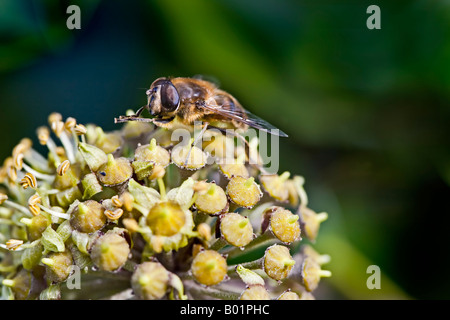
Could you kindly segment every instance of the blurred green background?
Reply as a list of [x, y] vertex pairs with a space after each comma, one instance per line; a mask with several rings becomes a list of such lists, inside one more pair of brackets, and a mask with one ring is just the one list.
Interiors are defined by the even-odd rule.
[[[450, 299], [450, 273], [446, 271], [450, 263], [448, 228], [450, 221], [450, 150], [449, 146], [450, 128], [450, 1], [366, 1], [278, 0], [100, 1], [0, 0], [0, 161], [6, 158], [23, 136], [34, 137], [36, 128], [46, 123], [48, 114], [54, 111], [76, 118], [80, 123], [97, 123], [109, 131], [118, 127], [112, 121], [127, 109], [136, 109], [146, 103], [145, 89], [159, 76], [191, 76], [199, 74], [217, 79], [223, 88], [236, 96], [247, 109], [274, 124], [290, 135], [281, 141], [281, 170], [305, 176], [311, 209], [329, 212], [329, 219], [322, 226], [315, 248], [332, 256], [332, 262], [325, 267], [333, 272], [333, 277], [323, 281], [316, 294], [317, 299]], [[81, 30], [66, 29], [67, 8], [72, 3], [81, 8]], [[376, 3], [381, 9], [381, 30], [368, 30], [366, 7]], [[377, 264], [382, 274], [380, 290], [366, 288], [367, 266]]]

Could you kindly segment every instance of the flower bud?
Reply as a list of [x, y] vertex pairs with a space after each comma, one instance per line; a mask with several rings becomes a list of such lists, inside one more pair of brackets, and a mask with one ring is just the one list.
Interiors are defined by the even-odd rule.
[[284, 246], [275, 244], [268, 248], [267, 249], [264, 256], [264, 270], [270, 278], [278, 281], [286, 278], [294, 265], [295, 261], [290, 254], [289, 249]]
[[308, 245], [304, 245], [302, 248], [302, 252], [304, 256], [306, 256], [310, 257], [320, 265], [322, 265], [330, 262], [331, 258], [329, 255], [325, 254], [319, 254], [312, 246]]
[[90, 255], [93, 262], [100, 270], [108, 271], [112, 272], [122, 267], [126, 262], [130, 253], [130, 247], [126, 239], [116, 231], [110, 230], [105, 234], [97, 239], [94, 243], [92, 247]]
[[298, 294], [290, 290], [287, 290], [281, 294], [277, 299], [278, 300], [300, 300], [300, 298]]
[[262, 285], [251, 285], [246, 288], [242, 293], [240, 297], [240, 300], [270, 300], [270, 297], [268, 292], [264, 286]]
[[199, 148], [190, 144], [183, 145], [181, 143], [173, 148], [171, 155], [172, 162], [176, 164], [179, 168], [183, 169], [192, 170], [197, 170], [204, 167], [206, 165], [207, 157], [205, 153]]
[[27, 232], [28, 240], [33, 241], [37, 240], [41, 238], [42, 234], [50, 224], [51, 220], [46, 216], [41, 214], [39, 214], [30, 219], [30, 223], [27, 226]]
[[327, 270], [322, 270], [320, 266], [313, 258], [309, 257], [305, 257], [302, 266], [301, 277], [306, 290], [310, 292], [316, 289], [320, 281], [321, 277], [331, 277], [331, 272]]
[[234, 177], [235, 176], [239, 176], [247, 179], [249, 178], [249, 174], [248, 170], [245, 165], [246, 164], [240, 163], [231, 163], [229, 164], [223, 164], [219, 166], [220, 171], [224, 174], [226, 178], [230, 179]]
[[33, 274], [33, 272], [22, 269], [11, 279], [6, 279], [2, 281], [2, 285], [10, 287], [16, 300], [32, 300], [36, 299], [40, 291], [42, 291], [45, 287], [45, 282], [41, 279]]
[[24, 250], [21, 256], [21, 261], [24, 268], [28, 270], [31, 270], [39, 264], [42, 256], [43, 246], [38, 240], [37, 243], [34, 245]]
[[234, 176], [229, 182], [227, 186], [226, 191], [229, 197], [233, 202], [239, 206], [245, 207], [250, 209], [251, 208], [258, 203], [262, 195], [259, 187], [255, 182], [253, 177], [246, 179], [239, 176]]
[[149, 162], [155, 165], [165, 167], [169, 165], [170, 161], [170, 153], [166, 149], [162, 147], [157, 145], [156, 139], [152, 139], [150, 144], [140, 146], [136, 149], [135, 154], [135, 160], [145, 162]]
[[133, 173], [133, 169], [129, 161], [125, 158], [121, 158], [115, 159], [113, 155], [109, 154], [107, 157], [107, 162], [100, 167], [97, 173], [97, 177], [101, 184], [105, 186], [113, 186], [125, 183], [132, 177]]
[[254, 285], [259, 285], [263, 286], [265, 285], [264, 280], [262, 277], [255, 272], [249, 269], [245, 268], [244, 268], [241, 264], [236, 267], [236, 272], [245, 284], [249, 286]]
[[310, 209], [304, 206], [300, 206], [298, 210], [299, 211], [301, 226], [302, 224], [302, 229], [304, 233], [308, 239], [314, 241], [318, 235], [320, 224], [328, 218], [327, 212], [317, 213]]
[[273, 198], [279, 201], [286, 201], [289, 196], [289, 191], [286, 182], [289, 177], [289, 172], [285, 172], [281, 175], [274, 174], [270, 175], [260, 175], [260, 181], [263, 187], [269, 194]]
[[66, 280], [70, 274], [70, 267], [73, 263], [72, 255], [69, 250], [62, 252], [52, 253], [47, 257], [42, 259], [41, 262], [46, 265], [46, 276], [48, 281], [53, 282], [60, 282]]
[[139, 299], [149, 300], [160, 299], [166, 294], [168, 287], [170, 274], [160, 263], [156, 262], [144, 262], [137, 267], [131, 279], [132, 288], [134, 292]]
[[227, 197], [223, 189], [219, 186], [214, 183], [208, 183], [206, 192], [199, 192], [197, 197], [195, 201], [195, 205], [197, 209], [201, 212], [212, 215], [221, 213], [228, 209], [228, 202]]
[[79, 203], [73, 212], [70, 220], [72, 227], [81, 232], [86, 233], [91, 233], [101, 229], [105, 225], [106, 221], [106, 217], [104, 214], [104, 209], [101, 204], [95, 201], [91, 200], [87, 200], [87, 201]]
[[276, 237], [281, 241], [288, 244], [300, 239], [300, 232], [299, 216], [291, 213], [290, 211], [281, 207], [276, 207], [271, 209], [270, 218], [270, 226], [271, 230]]
[[179, 232], [181, 228], [185, 225], [186, 218], [185, 213], [177, 203], [171, 202], [160, 202], [152, 207], [147, 215], [146, 220], [147, 224], [155, 235], [167, 236], [171, 236]]
[[211, 238], [211, 228], [209, 224], [205, 223], [200, 223], [197, 227], [197, 232], [198, 232], [200, 237], [207, 241], [209, 241]]
[[239, 247], [244, 247], [253, 240], [253, 228], [248, 218], [244, 217], [237, 213], [226, 213], [220, 217], [220, 228], [221, 234], [228, 243], [234, 246]]
[[96, 130], [98, 130], [98, 136], [96, 142], [95, 140], [95, 145], [104, 151], [104, 152], [108, 154], [110, 153], [114, 153], [117, 149], [121, 147], [123, 143], [123, 139], [122, 138], [119, 134], [115, 132], [107, 133], [105, 134], [101, 128], [102, 127], [96, 127]]
[[212, 250], [205, 250], [198, 253], [195, 257], [192, 263], [191, 267], [191, 271], [194, 278], [201, 284], [209, 286], [218, 284], [224, 280], [227, 274], [227, 263], [225, 258], [216, 251]]

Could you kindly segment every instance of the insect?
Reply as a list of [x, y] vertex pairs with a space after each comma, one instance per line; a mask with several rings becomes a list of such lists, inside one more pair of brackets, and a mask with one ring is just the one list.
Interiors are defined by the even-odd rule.
[[[155, 80], [151, 85], [150, 89], [146, 91], [148, 99], [148, 103], [137, 111], [135, 115], [129, 116], [122, 116], [115, 119], [116, 123], [131, 121], [151, 122], [160, 127], [172, 129], [178, 126], [190, 126], [196, 121], [201, 121], [203, 124], [203, 133], [209, 126], [220, 130], [233, 129], [241, 129], [244, 131], [250, 127], [264, 131], [278, 136], [287, 137], [285, 133], [266, 121], [256, 116], [243, 108], [236, 98], [230, 94], [220, 89], [213, 83], [202, 79], [181, 77], [171, 78], [163, 77]], [[140, 116], [144, 110], [148, 110], [154, 118], [144, 118]]]

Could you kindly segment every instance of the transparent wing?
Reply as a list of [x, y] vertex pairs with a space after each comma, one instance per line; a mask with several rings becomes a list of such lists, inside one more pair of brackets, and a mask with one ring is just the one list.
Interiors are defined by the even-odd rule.
[[247, 125], [256, 129], [262, 130], [271, 134], [283, 137], [288, 137], [288, 135], [281, 130], [276, 127], [263, 119], [244, 109], [240, 110], [233, 109], [227, 108], [227, 105], [212, 105], [205, 103], [198, 106], [200, 107], [209, 110], [224, 117], [234, 120]]

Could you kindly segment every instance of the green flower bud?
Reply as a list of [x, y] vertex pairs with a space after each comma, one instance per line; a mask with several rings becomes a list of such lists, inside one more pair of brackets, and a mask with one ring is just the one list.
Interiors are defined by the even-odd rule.
[[229, 179], [233, 178], [235, 176], [239, 176], [244, 178], [247, 179], [249, 178], [249, 174], [248, 170], [245, 165], [246, 164], [240, 163], [234, 163], [230, 164], [223, 164], [219, 166], [220, 171]]
[[95, 141], [95, 145], [104, 151], [106, 154], [113, 153], [122, 146], [123, 142], [123, 140], [119, 133], [114, 132], [108, 133], [104, 133], [104, 131], [100, 128], [102, 127], [96, 127], [97, 133], [97, 140]]
[[302, 227], [302, 230], [308, 239], [314, 241], [318, 235], [320, 224], [328, 218], [327, 212], [317, 213], [310, 209], [304, 206], [300, 206], [298, 212], [299, 210], [300, 219]]
[[92, 200], [88, 200], [80, 203], [78, 205], [72, 213], [72, 216], [70, 220], [72, 227], [77, 230], [84, 233], [91, 233], [101, 229], [105, 224], [107, 220], [106, 216], [104, 214], [104, 209], [101, 204]]
[[68, 189], [65, 190], [56, 194], [56, 199], [60, 207], [65, 208], [69, 207], [70, 205], [71, 204], [77, 200], [80, 200], [82, 197], [81, 191], [79, 190], [78, 186], [75, 186], [75, 187]]
[[151, 208], [146, 218], [146, 222], [152, 231], [153, 234], [157, 235], [166, 236], [170, 236], [174, 235], [179, 232], [181, 228], [185, 225], [186, 218], [185, 213], [177, 203], [171, 202], [160, 202]]
[[294, 266], [295, 262], [289, 252], [289, 250], [287, 247], [275, 244], [266, 249], [264, 257], [264, 270], [270, 278], [278, 281], [283, 279], [287, 277], [293, 266]]
[[195, 205], [197, 209], [201, 212], [211, 215], [223, 213], [223, 212], [228, 210], [228, 200], [226, 195], [223, 189], [219, 186], [214, 183], [207, 183], [207, 190], [203, 192], [199, 192], [197, 197], [195, 201]]
[[260, 275], [253, 271], [243, 267], [241, 264], [236, 267], [236, 271], [239, 276], [242, 280], [247, 286], [258, 285], [263, 286], [265, 285], [264, 280]]
[[89, 255], [85, 252], [84, 253], [79, 250], [77, 246], [73, 243], [69, 243], [68, 248], [70, 251], [72, 255], [75, 265], [79, 267], [81, 271], [82, 270], [92, 265], [92, 261]]
[[198, 253], [195, 257], [192, 263], [191, 267], [191, 271], [194, 278], [201, 284], [209, 286], [218, 284], [224, 280], [227, 274], [227, 263], [225, 258], [216, 251], [212, 250], [205, 250]]
[[41, 261], [46, 267], [46, 274], [47, 280], [54, 283], [64, 281], [67, 279], [70, 274], [70, 268], [73, 264], [72, 256], [69, 250], [62, 252], [52, 253], [47, 257], [42, 259]]
[[205, 153], [199, 148], [190, 144], [183, 145], [181, 143], [173, 148], [171, 155], [171, 159], [173, 163], [182, 169], [193, 170], [197, 170], [202, 168], [206, 165], [207, 157]]
[[306, 290], [310, 292], [316, 289], [320, 281], [321, 277], [331, 277], [331, 272], [327, 270], [322, 270], [320, 266], [313, 258], [309, 257], [305, 257], [302, 266], [301, 277]]
[[236, 205], [248, 208], [251, 208], [258, 203], [262, 195], [259, 186], [254, 182], [254, 178], [252, 177], [248, 179], [238, 176], [234, 176], [229, 182], [227, 186], [226, 191], [229, 197]]
[[27, 234], [28, 238], [30, 241], [34, 241], [40, 239], [43, 233], [51, 223], [51, 221], [46, 215], [40, 214], [31, 218], [29, 223], [27, 226]]
[[304, 245], [302, 248], [303, 255], [306, 256], [310, 257], [320, 265], [322, 265], [330, 262], [331, 258], [329, 255], [325, 254], [319, 254], [312, 246], [308, 245]]
[[240, 297], [240, 300], [270, 300], [270, 296], [268, 292], [264, 286], [260, 285], [251, 285], [246, 288], [242, 293]]
[[43, 290], [39, 296], [39, 300], [60, 300], [61, 298], [61, 292], [59, 282], [58, 284], [54, 284], [50, 285], [47, 289]]
[[22, 269], [11, 279], [6, 279], [2, 281], [2, 285], [10, 287], [16, 300], [32, 300], [36, 299], [39, 294], [45, 287], [45, 282], [43, 278], [36, 272], [36, 276], [33, 272]]
[[269, 194], [273, 198], [280, 201], [284, 201], [288, 200], [289, 194], [288, 188], [286, 182], [290, 175], [289, 172], [285, 172], [281, 175], [274, 174], [270, 175], [260, 175], [260, 181], [263, 187]]
[[90, 255], [93, 262], [100, 270], [108, 271], [112, 272], [117, 270], [123, 266], [126, 262], [130, 253], [130, 247], [127, 241], [124, 237], [114, 230], [110, 230], [105, 234], [97, 239], [94, 243], [92, 247]]
[[220, 216], [220, 228], [221, 234], [228, 243], [234, 246], [239, 247], [243, 247], [250, 243], [253, 239], [253, 228], [248, 218], [244, 217], [237, 213], [228, 213]]
[[281, 294], [277, 299], [278, 300], [300, 300], [300, 298], [298, 294], [290, 290], [287, 290]]
[[60, 174], [55, 175], [55, 179], [52, 185], [54, 189], [63, 190], [75, 187], [79, 183], [81, 176], [81, 169], [79, 164], [72, 164], [63, 175], [58, 175]]
[[108, 161], [98, 168], [97, 177], [101, 184], [105, 186], [114, 186], [122, 184], [128, 181], [132, 177], [133, 173], [133, 169], [129, 161], [125, 158], [121, 158], [115, 159], [113, 155], [109, 154], [107, 157]]
[[155, 165], [165, 167], [169, 165], [171, 159], [170, 154], [166, 149], [162, 147], [157, 145], [156, 141], [157, 140], [153, 138], [149, 144], [138, 147], [135, 152], [135, 161], [149, 162]]
[[28, 270], [31, 270], [39, 264], [42, 256], [43, 247], [39, 240], [35, 240], [38, 242], [36, 244], [24, 250], [21, 256], [21, 261], [24, 268]]
[[138, 266], [132, 276], [131, 281], [132, 288], [134, 292], [139, 299], [150, 300], [161, 299], [166, 293], [168, 289], [169, 280], [170, 276], [169, 272], [158, 262], [144, 262]]
[[288, 244], [300, 239], [300, 231], [299, 216], [291, 213], [290, 211], [285, 209], [281, 207], [277, 207], [270, 209], [270, 218], [269, 216], [271, 230], [276, 237], [281, 241]]

